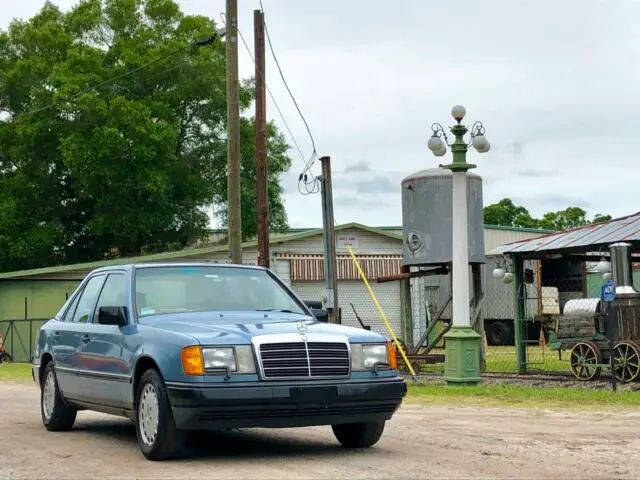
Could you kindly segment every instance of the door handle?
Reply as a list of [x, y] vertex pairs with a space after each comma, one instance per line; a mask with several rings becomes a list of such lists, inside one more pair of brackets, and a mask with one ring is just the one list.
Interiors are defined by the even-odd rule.
[[82, 342], [87, 343], [90, 341], [90, 336], [87, 334], [83, 334], [81, 338]]
[[53, 335], [53, 341], [55, 342], [59, 341], [61, 334], [60, 336], [60, 332], [56, 331]]

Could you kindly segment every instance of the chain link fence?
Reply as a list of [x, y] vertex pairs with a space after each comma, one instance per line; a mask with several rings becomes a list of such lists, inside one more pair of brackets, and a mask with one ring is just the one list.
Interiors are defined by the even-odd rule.
[[14, 320], [0, 320], [0, 355], [3, 361], [10, 361], [18, 363], [30, 363], [33, 356], [36, 338], [39, 328], [49, 319], [16, 319]]
[[[587, 353], [595, 351], [586, 347], [593, 343], [601, 353], [607, 347], [605, 302], [600, 300], [600, 288], [603, 283], [602, 274], [586, 272], [583, 268], [558, 272], [548, 268], [543, 276], [540, 261], [524, 261], [522, 284], [516, 284], [492, 277], [493, 263], [482, 266], [483, 299], [475, 327], [481, 333], [480, 322], [484, 325], [483, 346], [483, 372], [489, 374], [537, 374], [574, 377], [583, 380], [586, 375], [577, 360], [583, 350]], [[411, 283], [414, 346], [418, 346], [421, 336], [425, 340], [416, 353], [425, 357], [412, 365], [422, 373], [443, 374], [444, 343], [441, 337], [451, 319], [451, 298], [450, 275], [414, 279]], [[596, 358], [598, 362], [608, 355], [597, 354]], [[636, 315], [624, 311], [618, 315]], [[599, 372], [611, 372], [603, 367]]]
[[[364, 283], [360, 281], [340, 281], [338, 285], [338, 298], [341, 315], [342, 324], [350, 327], [363, 328], [363, 324], [375, 332], [389, 337], [389, 332], [374, 303]], [[370, 280], [370, 285], [391, 327], [397, 336], [401, 336], [402, 327], [400, 293], [400, 285], [398, 281], [379, 283]], [[304, 301], [321, 301], [326, 292], [323, 282], [299, 282], [291, 285], [293, 291]]]

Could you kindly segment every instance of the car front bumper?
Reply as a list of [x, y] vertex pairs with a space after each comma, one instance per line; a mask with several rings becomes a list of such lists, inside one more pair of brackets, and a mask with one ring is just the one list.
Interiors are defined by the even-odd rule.
[[169, 397], [177, 428], [185, 430], [243, 428], [286, 428], [389, 420], [401, 404], [408, 390], [404, 379], [398, 377], [373, 381], [342, 383], [293, 383], [268, 385], [245, 384], [239, 385], [199, 386], [180, 384], [167, 384]]

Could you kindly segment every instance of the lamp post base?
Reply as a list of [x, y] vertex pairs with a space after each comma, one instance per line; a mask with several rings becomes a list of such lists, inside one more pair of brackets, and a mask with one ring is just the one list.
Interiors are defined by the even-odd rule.
[[480, 370], [480, 352], [481, 336], [470, 327], [458, 327], [454, 326], [444, 335], [445, 343], [445, 364], [444, 379], [448, 384], [465, 385], [473, 385], [477, 384], [481, 381]]

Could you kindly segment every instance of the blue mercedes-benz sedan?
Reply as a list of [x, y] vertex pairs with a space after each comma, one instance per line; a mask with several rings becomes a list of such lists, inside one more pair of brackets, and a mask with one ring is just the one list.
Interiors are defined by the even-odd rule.
[[79, 410], [91, 410], [130, 418], [135, 423], [139, 448], [146, 458], [160, 461], [180, 454], [186, 434], [189, 430], [267, 427], [278, 428], [330, 425], [338, 441], [347, 448], [372, 447], [382, 435], [386, 421], [390, 420], [408, 391], [404, 379], [398, 374], [394, 349], [385, 337], [367, 330], [322, 322], [322, 311], [313, 311], [269, 269], [240, 265], [206, 263], [119, 265], [94, 270], [86, 277], [56, 315], [39, 329], [32, 373], [41, 391], [41, 418], [47, 431], [71, 430]]

